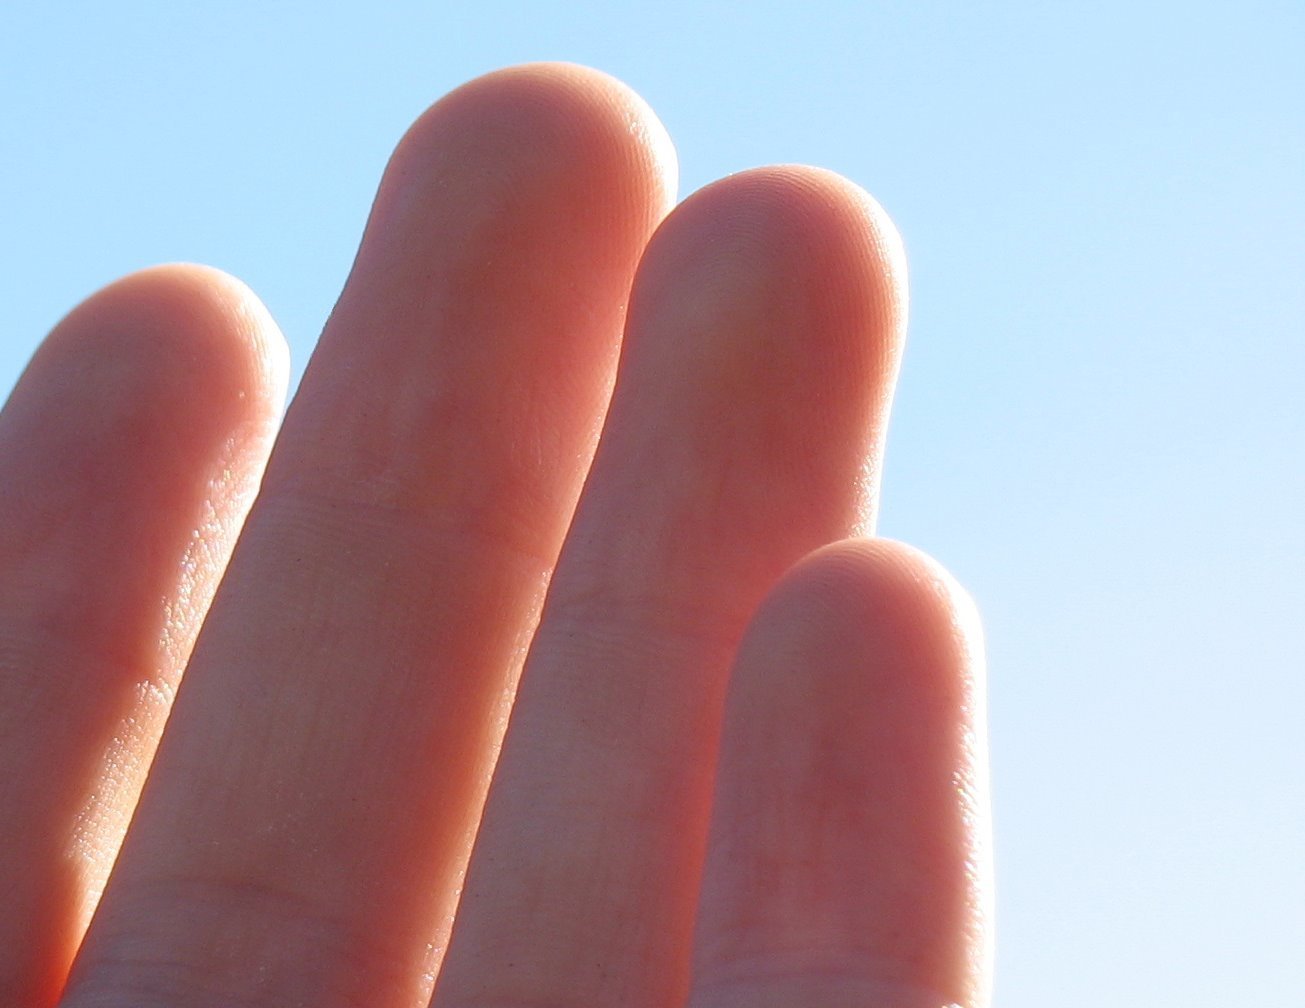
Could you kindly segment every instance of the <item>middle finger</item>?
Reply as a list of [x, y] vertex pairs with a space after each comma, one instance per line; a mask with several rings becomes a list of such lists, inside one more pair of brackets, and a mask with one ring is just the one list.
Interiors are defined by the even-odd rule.
[[409, 133], [390, 163], [352, 275], [287, 419], [260, 495], [197, 647], [126, 844], [76, 965], [65, 1006], [315, 1005], [409, 1008], [425, 1000], [480, 807], [523, 642], [528, 636], [604, 412], [630, 277], [647, 235], [665, 209], [670, 186], [657, 122], [628, 91], [601, 75], [571, 67], [537, 66], [491, 75], [440, 101]]

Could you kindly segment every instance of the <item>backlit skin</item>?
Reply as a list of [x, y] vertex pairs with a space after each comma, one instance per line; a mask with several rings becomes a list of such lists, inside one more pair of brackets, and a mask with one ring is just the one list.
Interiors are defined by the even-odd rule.
[[823, 170], [788, 165], [745, 172], [710, 185], [674, 208], [675, 153], [655, 115], [623, 85], [584, 67], [543, 63], [488, 74], [441, 99], [403, 137], [385, 173], [354, 267], [279, 431], [288, 364], [276, 324], [241, 282], [204, 266], [158, 266], [100, 290], [64, 319], [38, 351], [0, 417], [0, 1004], [31, 1008], [281, 1008], [588, 1008], [944, 1007], [986, 1005], [990, 943], [982, 646], [972, 604], [934, 560], [872, 534], [886, 426], [906, 322], [905, 258], [890, 220], [857, 186]]

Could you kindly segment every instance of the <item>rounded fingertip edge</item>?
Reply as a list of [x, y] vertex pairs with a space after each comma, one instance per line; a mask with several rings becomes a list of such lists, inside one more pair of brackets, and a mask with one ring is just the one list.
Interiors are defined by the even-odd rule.
[[435, 102], [414, 122], [398, 145], [396, 156], [410, 148], [423, 149], [434, 125], [447, 112], [457, 107], [470, 108], [480, 122], [519, 118], [524, 108], [535, 123], [555, 118], [571, 154], [599, 139], [602, 145], [624, 150], [621, 158], [644, 164], [644, 171], [657, 195], [659, 216], [664, 216], [675, 203], [678, 183], [678, 162], [671, 136], [649, 104], [628, 84], [602, 71], [579, 64], [564, 62], [529, 62], [494, 70], [459, 86]]
[[973, 668], [976, 664], [981, 668], [984, 644], [981, 616], [973, 597], [938, 560], [918, 548], [896, 540], [880, 537], [854, 537], [831, 543], [810, 553], [791, 568], [775, 591], [797, 582], [815, 581], [827, 587], [832, 598], [860, 606], [870, 599], [877, 605], [897, 600], [917, 611], [939, 614], [951, 624], [953, 638], [963, 644]]
[[264, 303], [243, 281], [215, 267], [187, 262], [174, 262], [147, 267], [128, 274], [100, 289], [72, 310], [54, 329], [50, 341], [126, 338], [167, 342], [187, 352], [199, 370], [219, 368], [233, 380], [239, 397], [256, 396], [278, 409], [284, 404], [290, 372], [289, 346]]

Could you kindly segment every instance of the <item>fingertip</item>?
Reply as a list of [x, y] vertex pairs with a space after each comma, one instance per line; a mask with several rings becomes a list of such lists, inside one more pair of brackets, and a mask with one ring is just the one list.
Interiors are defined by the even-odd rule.
[[915, 641], [917, 646], [940, 650], [972, 670], [982, 664], [983, 638], [980, 614], [972, 596], [939, 561], [914, 546], [888, 538], [857, 538], [832, 543], [808, 554], [785, 574], [772, 593], [778, 604], [805, 607], [833, 625], [843, 626], [863, 637], [867, 633]]
[[[910, 736], [929, 760], [943, 753], [952, 760], [978, 826], [987, 800], [986, 669], [981, 616], [972, 596], [937, 559], [909, 544], [885, 538], [854, 537], [830, 544], [808, 554], [783, 576], [760, 607], [747, 636], [755, 654], [784, 652], [796, 658], [790, 665], [754, 661], [749, 664], [763, 675], [791, 676], [796, 668], [819, 673], [799, 687], [812, 695], [837, 696], [866, 705], [867, 710], [887, 704], [903, 712], [908, 721], [957, 726], [950, 750], [942, 745], [942, 734]], [[776, 689], [793, 688], [781, 682]]]
[[189, 297], [193, 312], [201, 319], [210, 312], [212, 330], [220, 341], [224, 327], [228, 339], [231, 359], [251, 389], [261, 393], [267, 404], [278, 408], [284, 403], [290, 375], [290, 353], [288, 344], [279, 326], [261, 299], [244, 281], [215, 267], [189, 263], [176, 263], [145, 271], [147, 274], [157, 272], [161, 282], [175, 284], [181, 299]]
[[277, 415], [284, 400], [289, 376], [289, 349], [277, 325], [256, 295], [241, 280], [213, 267], [187, 263], [172, 263], [141, 269], [109, 284], [76, 306], [55, 328], [36, 357], [67, 360], [73, 354], [101, 372], [104, 384], [119, 379], [123, 386], [113, 390], [125, 395], [141, 378], [155, 385], [175, 385], [177, 392], [200, 397], [208, 408], [250, 414], [257, 420]]
[[787, 693], [801, 698], [818, 714], [821, 700], [840, 697], [847, 710], [862, 709], [870, 719], [882, 719], [881, 709], [897, 709], [907, 723], [935, 725], [934, 733], [907, 733], [902, 739], [926, 761], [949, 760], [965, 773], [974, 803], [982, 803], [986, 771], [984, 654], [980, 617], [971, 596], [937, 560], [908, 544], [881, 538], [851, 538], [817, 549], [798, 562], [780, 579], [759, 608], [745, 636], [737, 665], [745, 674], [730, 690], [759, 698], [757, 702], [773, 706], [775, 696]]
[[792, 164], [754, 168], [728, 176], [693, 193], [666, 219], [650, 246], [677, 276], [690, 259], [696, 272], [712, 278], [712, 287], [740, 283], [763, 284], [772, 290], [790, 286], [809, 312], [814, 308], [831, 331], [854, 331], [873, 352], [895, 359], [903, 336], [907, 296], [905, 252], [898, 231], [880, 204], [857, 184], [827, 169]]
[[[288, 376], [288, 356], [284, 340], [264, 307], [242, 283], [213, 268], [174, 263], [141, 270], [117, 280], [88, 297], [59, 322], [37, 350], [0, 415], [0, 436], [9, 473], [22, 473], [28, 485], [21, 499], [50, 511], [77, 512], [105, 502], [152, 494], [159, 509], [190, 496], [192, 480], [247, 483], [262, 469], [283, 404]], [[23, 520], [43, 521], [34, 511]]]
[[674, 202], [678, 181], [678, 159], [670, 135], [650, 105], [631, 87], [619, 79], [595, 68], [570, 62], [542, 61], [522, 64], [487, 73], [451, 93], [446, 101], [486, 102], [491, 113], [496, 106], [531, 108], [536, 115], [555, 116], [561, 131], [590, 132], [589, 141], [597, 145], [609, 144], [618, 159], [637, 168], [640, 178], [658, 193], [664, 211]]
[[483, 80], [518, 77], [535, 80], [542, 88], [569, 87], [588, 99], [591, 105], [608, 110], [614, 122], [624, 126], [624, 133], [616, 134], [631, 143], [631, 159], [643, 165], [654, 188], [660, 193], [663, 209], [668, 210], [674, 204], [678, 185], [678, 156], [669, 133], [651, 106], [637, 91], [620, 79], [594, 68], [570, 62], [531, 62], [490, 75]]
[[[839, 487], [855, 486], [849, 519], [839, 532], [871, 528], [876, 507], [883, 441], [905, 334], [906, 280], [899, 239], [886, 214], [862, 189], [830, 171], [791, 165], [753, 169], [724, 178], [691, 195], [669, 214], [648, 243], [632, 290], [629, 334], [655, 334], [625, 341], [632, 371], [646, 357], [665, 369], [698, 376], [723, 408], [713, 422], [727, 429], [735, 415], [749, 416], [755, 436], [769, 445], [768, 456], [810, 471], [834, 473]], [[792, 407], [743, 412], [742, 401], [760, 404], [788, 401]], [[831, 501], [840, 491], [832, 486], [818, 496]]]
[[889, 281], [896, 286], [904, 281], [905, 253], [900, 233], [886, 210], [866, 189], [845, 176], [826, 168], [798, 163], [783, 163], [756, 167], [735, 173], [705, 187], [694, 196], [702, 201], [729, 200], [753, 201], [774, 213], [787, 215], [802, 226], [814, 229], [817, 239], [857, 250], [878, 264]]
[[639, 218], [648, 233], [674, 204], [677, 181], [677, 163], [674, 146], [665, 128], [648, 104], [631, 87], [600, 71], [571, 63], [537, 62], [495, 70], [458, 87], [430, 106], [411, 126], [397, 146], [378, 199], [377, 210], [384, 214], [392, 198], [402, 200], [406, 180], [435, 179], [449, 172], [477, 171], [505, 182], [509, 191], [545, 187], [556, 193], [560, 176], [568, 176], [573, 191], [589, 201], [602, 194], [601, 202]]

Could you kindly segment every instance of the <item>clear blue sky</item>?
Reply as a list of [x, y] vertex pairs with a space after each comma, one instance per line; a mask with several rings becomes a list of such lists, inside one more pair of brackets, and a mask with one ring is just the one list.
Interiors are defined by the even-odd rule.
[[677, 141], [684, 193], [727, 172], [770, 161], [816, 162], [844, 173], [877, 194], [904, 232], [914, 276], [911, 336], [890, 442], [882, 532], [921, 545], [948, 564], [977, 597], [989, 628], [999, 902], [997, 1004], [1003, 1008], [1287, 1004], [1305, 991], [1305, 590], [1305, 7], [1298, 2], [1006, 3], [873, 2], [641, 3], [98, 3], [9, 4], [0, 36], [1, 287], [8, 317], [0, 338], [0, 384], [9, 386], [42, 334], [82, 296], [118, 275], [163, 260], [205, 261], [245, 278], [282, 323], [300, 371], [346, 272], [379, 174], [394, 140], [432, 99], [473, 75], [520, 60], [567, 58], [622, 76], [654, 105]]

